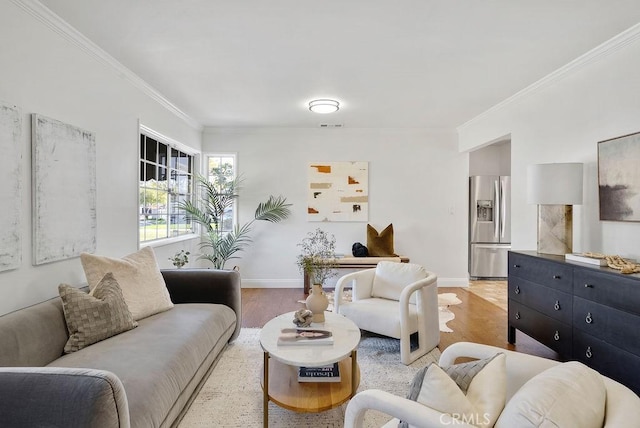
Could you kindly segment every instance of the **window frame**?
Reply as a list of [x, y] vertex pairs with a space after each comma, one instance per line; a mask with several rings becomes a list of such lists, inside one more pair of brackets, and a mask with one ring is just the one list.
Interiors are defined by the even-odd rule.
[[[161, 246], [182, 241], [199, 238], [199, 230], [195, 224], [191, 224], [190, 231], [184, 234], [176, 236], [170, 236], [146, 240], [142, 240], [140, 224], [141, 210], [140, 198], [141, 184], [142, 165], [147, 162], [145, 154], [141, 152], [141, 144], [142, 136], [152, 139], [167, 146], [166, 169], [167, 182], [170, 182], [171, 172], [177, 172], [184, 173], [178, 167], [174, 168], [171, 167], [171, 150], [176, 150], [190, 157], [191, 161], [191, 172], [186, 174], [191, 176], [191, 188], [187, 196], [194, 200], [196, 188], [196, 177], [200, 171], [200, 155], [197, 151], [150, 128], [139, 123], [138, 142], [138, 184], [137, 199], [138, 244], [139, 248], [150, 246]], [[171, 191], [167, 189], [167, 196], [168, 196], [166, 216], [170, 219], [171, 215], [169, 207], [171, 204]], [[169, 229], [171, 225], [171, 221], [167, 221], [167, 234], [169, 235]], [[160, 164], [157, 158], [155, 164]]]

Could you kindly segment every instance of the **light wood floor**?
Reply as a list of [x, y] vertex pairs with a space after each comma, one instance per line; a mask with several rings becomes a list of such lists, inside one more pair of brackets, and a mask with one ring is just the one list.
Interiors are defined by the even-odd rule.
[[[516, 338], [516, 345], [508, 345], [507, 338], [506, 283], [502, 281], [495, 284], [489, 284], [485, 290], [481, 289], [483, 284], [474, 282], [469, 288], [438, 288], [439, 293], [456, 293], [462, 304], [448, 307], [455, 315], [455, 319], [446, 324], [455, 332], [451, 333], [441, 333], [440, 350], [443, 350], [451, 344], [460, 341], [466, 341], [486, 344], [548, 358], [557, 359], [557, 354], [551, 350], [518, 331]], [[297, 301], [307, 298], [302, 289], [242, 289], [243, 318], [241, 326], [261, 328], [266, 322], [277, 315], [299, 309], [304, 306]], [[496, 300], [488, 300], [479, 296], [484, 295]], [[494, 289], [501, 286], [506, 287], [504, 291]]]

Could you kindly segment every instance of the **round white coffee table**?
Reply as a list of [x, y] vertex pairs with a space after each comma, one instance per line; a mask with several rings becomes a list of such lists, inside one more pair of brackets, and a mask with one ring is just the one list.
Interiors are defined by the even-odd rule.
[[[360, 329], [350, 320], [341, 315], [331, 312], [325, 312], [325, 323], [312, 323], [311, 328], [327, 329], [332, 332], [334, 343], [330, 345], [311, 345], [277, 346], [277, 340], [282, 328], [294, 328], [294, 311], [279, 316], [269, 321], [262, 329], [260, 335], [260, 343], [264, 352], [264, 364], [261, 382], [263, 390], [263, 413], [264, 427], [268, 427], [268, 401], [272, 401], [281, 407], [298, 412], [320, 412], [336, 407], [350, 399], [356, 392], [360, 379], [356, 350], [360, 340]], [[298, 382], [297, 378], [299, 366], [314, 367], [329, 365], [339, 361], [340, 373], [340, 382]]]

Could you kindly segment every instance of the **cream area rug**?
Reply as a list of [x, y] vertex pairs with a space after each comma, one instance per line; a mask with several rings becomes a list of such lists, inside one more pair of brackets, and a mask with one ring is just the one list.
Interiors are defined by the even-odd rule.
[[[262, 427], [263, 409], [260, 377], [262, 369], [263, 353], [259, 343], [259, 329], [248, 329], [243, 328], [237, 340], [228, 346], [212, 373], [181, 422], [178, 428], [213, 427], [244, 427], [255, 428]], [[421, 368], [439, 359], [440, 351], [436, 348], [407, 367], [400, 362], [399, 341], [364, 332], [358, 350], [358, 361], [361, 373], [361, 381], [358, 391], [375, 388], [385, 390], [400, 396], [405, 396], [415, 373]], [[320, 428], [324, 427], [339, 428], [343, 427], [346, 404], [331, 410], [319, 413], [298, 413], [284, 409], [271, 402], [269, 402], [269, 425], [278, 428]], [[369, 411], [365, 419], [367, 427], [379, 427], [392, 418], [379, 412]]]
[[[438, 295], [439, 317], [439, 329], [441, 332], [450, 333], [454, 331], [451, 328], [447, 326], [447, 323], [455, 318], [455, 314], [449, 310], [449, 306], [456, 305], [462, 303], [455, 293], [442, 293]], [[327, 291], [326, 294], [329, 300], [329, 306], [326, 310], [333, 311], [334, 291]], [[351, 290], [344, 290], [343, 300], [351, 301], [352, 295]], [[304, 304], [304, 299], [297, 302]]]

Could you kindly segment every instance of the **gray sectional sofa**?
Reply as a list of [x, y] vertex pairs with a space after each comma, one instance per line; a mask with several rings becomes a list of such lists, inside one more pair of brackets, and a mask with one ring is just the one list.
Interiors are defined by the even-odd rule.
[[68, 338], [68, 334], [60, 298], [55, 298], [0, 317], [0, 425], [8, 427], [168, 427], [177, 425], [229, 342], [238, 336], [241, 324], [240, 276], [238, 272], [203, 269], [162, 270], [174, 307], [139, 321], [138, 327], [87, 347], [77, 352], [63, 355], [63, 349]]

